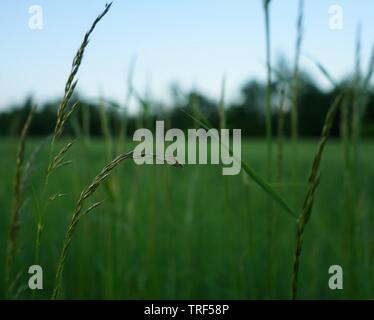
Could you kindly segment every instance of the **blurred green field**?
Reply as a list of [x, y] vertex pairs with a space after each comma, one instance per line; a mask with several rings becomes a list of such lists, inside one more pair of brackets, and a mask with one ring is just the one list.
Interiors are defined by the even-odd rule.
[[[295, 244], [295, 221], [246, 176], [222, 176], [220, 165], [187, 165], [182, 169], [164, 166], [138, 166], [127, 160], [89, 202], [105, 200], [104, 204], [82, 219], [73, 240], [63, 275], [62, 298], [74, 299], [263, 299], [268, 298], [289, 299], [292, 263]], [[359, 163], [350, 186], [353, 194], [353, 211], [345, 206], [343, 152], [341, 142], [330, 140], [323, 158], [320, 184], [311, 221], [307, 228], [301, 260], [298, 298], [311, 299], [374, 298], [374, 161], [374, 142], [368, 141], [361, 143]], [[105, 144], [98, 139], [87, 144], [77, 141], [68, 157], [73, 160], [73, 164], [55, 172], [49, 181], [50, 191], [66, 193], [65, 196], [53, 202], [48, 208], [45, 218], [45, 227], [41, 244], [40, 262], [44, 272], [44, 289], [34, 295], [27, 287], [29, 266], [34, 262], [36, 219], [32, 198], [41, 184], [41, 173], [36, 171], [26, 191], [27, 198], [22, 209], [19, 248], [14, 269], [20, 274], [16, 285], [17, 298], [49, 298], [53, 289], [55, 272], [64, 236], [79, 194], [106, 163]], [[299, 146], [296, 158], [290, 143], [285, 145], [283, 182], [273, 184], [298, 213], [304, 198], [306, 183], [317, 141], [303, 141]], [[17, 140], [3, 139], [0, 143], [0, 178], [0, 251], [4, 257], [11, 204]], [[265, 177], [266, 145], [263, 140], [248, 140], [242, 142], [242, 158]], [[330, 290], [328, 286], [329, 266], [339, 264], [344, 269], [344, 290]], [[4, 263], [0, 263], [0, 298], [4, 297]], [[33, 140], [27, 144], [27, 156], [38, 142]], [[274, 177], [276, 173], [276, 158], [274, 153]], [[41, 158], [47, 160], [47, 150]]]

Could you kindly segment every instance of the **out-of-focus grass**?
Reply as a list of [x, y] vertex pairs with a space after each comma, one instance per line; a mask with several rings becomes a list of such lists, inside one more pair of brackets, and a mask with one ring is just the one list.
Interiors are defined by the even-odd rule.
[[[292, 266], [292, 256], [295, 243], [294, 224], [286, 215], [278, 214], [279, 207], [274, 206], [272, 213], [267, 212], [269, 198], [259, 187], [243, 176], [222, 176], [220, 165], [186, 165], [183, 170], [161, 166], [137, 166], [130, 161], [117, 170], [120, 194], [114, 205], [103, 188], [93, 197], [92, 203], [105, 199], [105, 203], [81, 221], [66, 262], [63, 278], [62, 298], [108, 298], [107, 281], [113, 279], [112, 297], [120, 299], [143, 298], [205, 298], [228, 299], [269, 298], [267, 267], [267, 219], [273, 214], [274, 224], [272, 259], [273, 269], [272, 298], [288, 298]], [[357, 180], [360, 184], [353, 186], [359, 196], [354, 204], [355, 238], [352, 246], [356, 259], [354, 270], [348, 270], [346, 243], [349, 217], [344, 216], [343, 180], [344, 166], [341, 142], [330, 140], [321, 169], [323, 178], [317, 196], [313, 216], [305, 235], [305, 247], [301, 261], [298, 298], [373, 298], [374, 287], [370, 254], [373, 250], [374, 202], [372, 195], [374, 188], [374, 144], [370, 141], [363, 142]], [[45, 215], [45, 231], [41, 245], [40, 259], [44, 272], [44, 289], [36, 294], [36, 298], [49, 298], [53, 287], [57, 261], [63, 239], [79, 193], [106, 162], [105, 145], [99, 140], [93, 140], [89, 147], [77, 142], [71, 151], [70, 157], [75, 162], [68, 168], [54, 173], [49, 182], [52, 191], [67, 193], [64, 197], [53, 202]], [[300, 209], [305, 191], [305, 184], [316, 146], [316, 141], [302, 141], [298, 151], [298, 180], [290, 181], [293, 169], [293, 147], [286, 142], [284, 150], [284, 185], [275, 185], [285, 199], [300, 199], [295, 211]], [[11, 202], [12, 183], [15, 167], [16, 141], [3, 139], [0, 143], [1, 164], [0, 169], [0, 252], [4, 252]], [[27, 271], [33, 260], [36, 222], [30, 202], [26, 202], [21, 214], [20, 247], [15, 264], [17, 270], [21, 271], [20, 285], [27, 286], [28, 276]], [[266, 143], [261, 140], [250, 140], [242, 142], [242, 157], [262, 175], [266, 176]], [[328, 288], [328, 267], [334, 264], [342, 265], [344, 272], [344, 291], [333, 291]], [[112, 236], [114, 266], [108, 267], [107, 236]], [[117, 215], [114, 233], [109, 235], [110, 211], [114, 208]], [[4, 296], [4, 264], [0, 263], [0, 297]], [[32, 181], [36, 189], [40, 185], [42, 174], [36, 174]], [[31, 292], [26, 288], [18, 297], [31, 298]], [[31, 152], [37, 141], [28, 143], [27, 153]], [[32, 184], [26, 194], [32, 197]], [[108, 278], [107, 269], [113, 273]], [[48, 159], [45, 153], [41, 159]]]

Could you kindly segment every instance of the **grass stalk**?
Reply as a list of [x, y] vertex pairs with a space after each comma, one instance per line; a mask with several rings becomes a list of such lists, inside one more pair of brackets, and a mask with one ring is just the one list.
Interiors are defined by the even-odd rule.
[[347, 252], [347, 257], [346, 262], [349, 269], [349, 275], [351, 279], [354, 279], [354, 258], [355, 254], [353, 248], [355, 229], [355, 223], [352, 186], [353, 184], [352, 174], [351, 147], [349, 124], [349, 105], [351, 102], [351, 90], [350, 95], [346, 95], [342, 102], [341, 111], [341, 140], [342, 140], [344, 168], [343, 175], [343, 190], [344, 198], [343, 202], [345, 219], [346, 222], [345, 227], [345, 231], [347, 236], [343, 244]]
[[105, 8], [103, 11], [94, 21], [90, 28], [86, 33], [84, 37], [80, 47], [77, 52], [74, 58], [69, 76], [65, 85], [65, 89], [63, 98], [59, 106], [57, 113], [57, 118], [56, 125], [54, 130], [53, 143], [62, 133], [65, 125], [67, 121], [75, 110], [78, 105], [74, 105], [69, 110], [68, 106], [69, 102], [73, 94], [77, 84], [76, 76], [78, 72], [82, 62], [85, 50], [89, 42], [90, 37], [97, 25], [100, 21], [108, 12], [112, 4], [113, 3], [105, 4]]
[[304, 197], [303, 209], [297, 220], [296, 240], [296, 244], [293, 262], [291, 292], [291, 298], [296, 300], [297, 293], [300, 259], [303, 245], [305, 228], [310, 219], [314, 203], [316, 193], [320, 180], [320, 176], [319, 169], [324, 149], [329, 137], [336, 113], [341, 102], [342, 96], [340, 93], [334, 100], [326, 115], [319, 144], [314, 158], [308, 181], [308, 186], [305, 198]]
[[353, 84], [354, 90], [353, 102], [352, 119], [352, 132], [353, 154], [353, 158], [354, 166], [356, 166], [358, 161], [359, 156], [358, 155], [359, 149], [358, 145], [359, 141], [361, 105], [361, 95], [363, 94], [361, 88], [361, 26], [359, 25], [357, 26], [356, 35], [355, 58], [355, 65], [354, 86]]
[[[58, 263], [55, 280], [55, 284], [52, 296], [52, 299], [57, 299], [58, 297], [61, 285], [61, 280], [67, 254], [74, 234], [77, 226], [82, 217], [88, 214], [103, 203], [101, 202], [97, 202], [83, 211], [84, 205], [87, 199], [91, 197], [102, 183], [111, 175], [116, 167], [124, 161], [133, 157], [134, 151], [129, 151], [131, 152], [121, 154], [107, 164], [92, 181], [81, 193], [76, 203], [74, 212], [72, 216], [71, 221], [68, 227]], [[166, 163], [172, 166], [180, 167], [179, 162], [170, 162], [166, 161]], [[154, 154], [153, 157], [157, 157]]]
[[[112, 4], [110, 3], [105, 5], [103, 12], [97, 16], [90, 28], [86, 33], [80, 46], [73, 60], [71, 69], [65, 85], [64, 95], [59, 105], [57, 112], [57, 118], [50, 146], [49, 155], [49, 159], [40, 200], [34, 199], [38, 204], [36, 236], [34, 258], [34, 264], [38, 264], [41, 241], [44, 225], [44, 215], [50, 202], [57, 198], [48, 194], [48, 184], [50, 176], [55, 170], [70, 164], [70, 161], [64, 161], [64, 157], [70, 148], [72, 144], [71, 142], [64, 146], [56, 156], [53, 157], [55, 141], [62, 135], [65, 126], [67, 122], [78, 107], [78, 103], [74, 103], [70, 108], [69, 103], [74, 92], [78, 81], [76, 77], [83, 59], [85, 50], [89, 42], [92, 33], [99, 22], [108, 12]], [[40, 204], [41, 200], [43, 204]]]
[[291, 121], [291, 135], [295, 150], [296, 152], [296, 148], [298, 137], [298, 109], [299, 87], [299, 62], [300, 58], [301, 48], [303, 37], [303, 26], [304, 4], [304, 0], [299, 0], [299, 4], [297, 24], [297, 33], [295, 51], [294, 69], [293, 73], [292, 88], [292, 98]]
[[104, 142], [106, 147], [106, 160], [109, 161], [113, 156], [113, 145], [112, 136], [110, 128], [110, 124], [111, 120], [109, 113], [109, 109], [106, 105], [103, 98], [100, 99], [99, 109], [101, 129], [104, 138]]
[[284, 88], [280, 88], [280, 96], [278, 112], [278, 116], [277, 137], [278, 135], [277, 142], [277, 179], [278, 183], [281, 183], [283, 178], [283, 168], [284, 146], [284, 111], [285, 97], [286, 93]]
[[225, 75], [222, 79], [221, 88], [221, 94], [219, 102], [219, 110], [218, 108], [219, 113], [220, 129], [225, 129], [226, 127], [225, 105], [225, 92], [226, 82], [226, 78]]
[[[272, 78], [271, 55], [271, 47], [270, 24], [270, 4], [271, 0], [264, 0], [263, 3], [264, 7], [265, 23], [265, 31], [266, 45], [265, 43], [266, 51], [266, 65], [267, 73], [265, 93], [265, 124], [267, 151], [266, 171], [267, 179], [270, 181], [272, 178], [272, 105]], [[270, 213], [270, 217], [268, 221], [268, 231], [267, 229], [268, 237], [268, 272], [269, 276], [268, 280], [268, 284], [270, 295], [272, 291], [271, 287], [272, 269], [271, 249], [272, 247], [272, 235], [273, 231], [272, 228], [273, 220], [271, 215], [273, 208], [271, 202], [268, 202], [266, 211]]]
[[271, 56], [271, 48], [270, 25], [270, 4], [271, 0], [263, 0], [264, 15], [266, 44], [265, 43], [266, 55], [266, 65], [267, 73], [265, 95], [265, 122], [266, 130], [267, 152], [267, 176], [269, 180], [271, 177], [271, 169], [272, 147], [272, 112], [271, 108], [272, 90], [272, 81]]
[[6, 258], [5, 268], [6, 268], [5, 275], [6, 273], [6, 289], [9, 295], [9, 287], [13, 264], [17, 250], [18, 234], [20, 223], [20, 212], [22, 204], [22, 187], [24, 179], [24, 157], [26, 140], [29, 129], [34, 115], [36, 110], [35, 108], [31, 108], [23, 127], [21, 133], [19, 140], [17, 153], [16, 160], [16, 170], [14, 178], [13, 187], [13, 197], [9, 228], [7, 243]]
[[135, 70], [135, 65], [136, 61], [134, 57], [130, 63], [129, 71], [127, 79], [127, 92], [124, 107], [122, 112], [119, 131], [118, 136], [117, 151], [119, 150], [123, 150], [126, 139], [126, 135], [128, 118], [128, 112], [133, 94], [133, 81]]

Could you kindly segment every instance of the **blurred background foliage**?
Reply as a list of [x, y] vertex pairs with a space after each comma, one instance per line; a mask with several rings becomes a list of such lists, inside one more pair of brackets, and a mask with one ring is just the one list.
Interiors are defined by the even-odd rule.
[[[118, 103], [104, 98], [93, 100], [86, 99], [76, 94], [71, 100], [71, 105], [79, 100], [80, 106], [64, 132], [69, 135], [84, 133], [91, 136], [98, 136], [102, 135], [101, 113], [104, 111], [108, 120], [108, 126], [113, 134], [118, 133], [121, 128], [121, 122], [126, 121], [126, 134], [131, 135], [140, 125], [148, 127], [157, 120], [165, 120], [167, 127], [185, 129], [193, 127], [193, 121], [184, 114], [181, 109], [194, 114], [194, 106], [198, 106], [199, 112], [217, 128], [219, 124], [219, 115], [217, 111], [220, 102], [207, 96], [197, 90], [183, 92], [175, 83], [170, 89], [170, 102], [164, 103], [141, 97], [135, 92], [132, 97], [138, 105], [138, 112], [129, 114], [127, 103]], [[242, 136], [253, 137], [261, 137], [265, 131], [265, 122], [263, 110], [263, 104], [266, 84], [253, 78], [242, 86], [239, 97], [235, 101], [226, 103], [225, 108], [226, 125], [228, 129], [237, 128], [242, 129]], [[324, 90], [306, 72], [301, 72], [300, 76], [299, 113], [298, 117], [299, 125], [299, 136], [304, 137], [319, 137], [324, 118], [337, 89]], [[46, 102], [40, 105], [29, 96], [22, 104], [10, 106], [0, 113], [0, 136], [17, 136], [32, 106], [38, 105], [38, 110], [29, 132], [29, 136], [44, 136], [53, 131], [59, 99]], [[280, 66], [283, 79], [277, 79], [273, 82], [272, 117], [273, 127], [277, 126], [278, 110], [281, 87], [286, 91], [287, 97], [284, 109], [285, 129], [285, 135], [290, 136], [291, 100], [291, 94], [290, 89], [292, 76], [286, 66]], [[374, 137], [374, 93], [370, 91], [368, 97], [368, 104], [363, 119], [362, 133], [364, 137]], [[339, 133], [339, 119], [332, 128], [332, 135], [336, 137]], [[349, 83], [349, 79], [343, 79], [340, 84]]]

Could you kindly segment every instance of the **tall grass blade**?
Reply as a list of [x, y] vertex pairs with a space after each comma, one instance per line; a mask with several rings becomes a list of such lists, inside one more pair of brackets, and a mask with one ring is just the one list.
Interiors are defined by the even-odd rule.
[[272, 148], [272, 112], [271, 108], [272, 92], [272, 81], [271, 52], [271, 48], [270, 25], [270, 4], [271, 0], [263, 0], [263, 4], [265, 23], [265, 27], [266, 45], [265, 43], [266, 51], [266, 59], [267, 73], [265, 95], [265, 120], [266, 130], [267, 152], [267, 178], [270, 179], [271, 177], [271, 170]]
[[297, 30], [296, 47], [293, 76], [292, 87], [292, 99], [291, 122], [291, 135], [294, 145], [295, 150], [296, 152], [296, 147], [298, 136], [298, 108], [299, 86], [299, 64], [301, 48], [303, 36], [303, 30], [304, 0], [299, 0], [299, 4], [297, 24]]
[[297, 221], [296, 244], [293, 263], [292, 281], [291, 290], [291, 298], [296, 300], [297, 293], [298, 281], [299, 267], [304, 237], [304, 231], [306, 226], [310, 219], [315, 198], [315, 194], [320, 181], [319, 169], [324, 149], [329, 137], [336, 113], [341, 102], [342, 94], [339, 94], [334, 100], [330, 108], [327, 113], [324, 123], [320, 140], [313, 162], [308, 181], [308, 186], [301, 213]]
[[[263, 178], [243, 160], [239, 159], [235, 159], [241, 162], [241, 166], [247, 175], [254, 180], [254, 182], [274, 200], [290, 215], [296, 220], [297, 216], [296, 214], [290, 207], [268, 182]], [[184, 113], [207, 130], [211, 129], [212, 127], [206, 120], [202, 120], [195, 117], [189, 113], [183, 110], [180, 110]], [[223, 146], [228, 149], [231, 155], [233, 155], [232, 149], [228, 146]]]
[[32, 107], [30, 110], [26, 120], [22, 129], [18, 145], [18, 149], [16, 159], [16, 171], [14, 179], [13, 188], [13, 195], [12, 208], [7, 242], [6, 259], [5, 267], [6, 269], [6, 288], [8, 291], [9, 287], [10, 280], [14, 259], [17, 251], [18, 233], [20, 223], [19, 219], [20, 211], [22, 204], [22, 186], [24, 171], [24, 157], [26, 140], [27, 134], [31, 124], [36, 108]]

